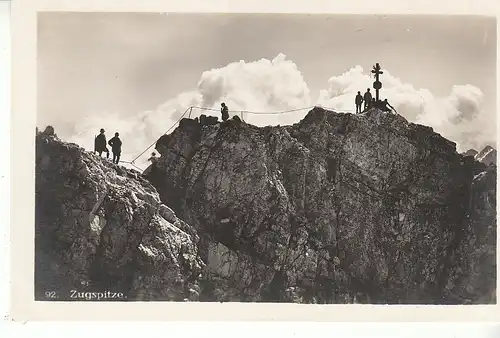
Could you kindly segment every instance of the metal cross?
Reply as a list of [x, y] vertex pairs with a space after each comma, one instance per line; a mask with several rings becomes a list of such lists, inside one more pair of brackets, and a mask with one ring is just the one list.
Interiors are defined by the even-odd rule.
[[379, 99], [379, 91], [382, 87], [382, 83], [379, 80], [379, 75], [383, 74], [383, 71], [381, 71], [381, 68], [378, 62], [376, 64], [371, 72], [375, 74], [375, 78], [376, 80], [373, 84], [373, 86], [376, 91], [376, 100], [378, 103]]

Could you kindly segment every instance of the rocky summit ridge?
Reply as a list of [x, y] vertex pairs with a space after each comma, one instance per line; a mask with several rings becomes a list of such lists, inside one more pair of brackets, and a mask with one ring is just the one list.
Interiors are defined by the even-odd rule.
[[56, 136], [37, 133], [36, 216], [37, 290], [46, 290], [46, 285], [56, 283], [61, 288], [71, 289], [83, 283], [94, 290], [119, 289], [131, 300], [179, 300], [325, 303], [475, 304], [496, 303], [496, 163], [488, 166], [472, 157], [458, 154], [454, 143], [434, 132], [432, 128], [410, 123], [401, 116], [372, 109], [361, 115], [345, 114], [314, 107], [300, 123], [288, 126], [256, 127], [235, 118], [219, 124], [210, 118], [183, 119], [174, 132], [159, 139], [155, 147], [161, 155], [145, 175], [109, 163], [75, 145], [62, 142]]

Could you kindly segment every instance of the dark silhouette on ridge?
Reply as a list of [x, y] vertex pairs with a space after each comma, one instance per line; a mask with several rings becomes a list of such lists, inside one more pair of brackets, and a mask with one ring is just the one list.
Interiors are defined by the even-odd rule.
[[380, 109], [384, 111], [389, 112], [392, 110], [396, 111], [395, 110], [393, 106], [389, 104], [387, 99], [384, 99], [384, 101], [382, 101], [380, 105]]
[[372, 100], [372, 96], [370, 92], [370, 88], [367, 88], [367, 90], [364, 95], [364, 108], [365, 110], [369, 108], [369, 105]]
[[224, 102], [222, 103], [221, 104], [221, 110], [222, 120], [225, 121], [229, 118], [229, 113], [228, 108]]
[[360, 91], [358, 91], [356, 96], [355, 99], [356, 109], [356, 113], [361, 113], [361, 106], [363, 102], [363, 97], [361, 95]]
[[109, 140], [108, 144], [112, 147], [113, 157], [113, 163], [118, 164], [120, 159], [122, 142], [119, 137], [119, 133], [117, 132], [116, 132], [114, 137], [113, 138]]
[[94, 148], [95, 153], [99, 153], [97, 154], [101, 157], [103, 152], [106, 152], [107, 155], [106, 158], [109, 158], [109, 151], [106, 145], [107, 145], [105, 133], [105, 129], [100, 129], [100, 134], [95, 137]]

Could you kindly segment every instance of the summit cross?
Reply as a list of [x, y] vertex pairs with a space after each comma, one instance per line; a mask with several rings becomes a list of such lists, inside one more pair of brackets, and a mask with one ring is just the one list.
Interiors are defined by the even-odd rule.
[[381, 67], [380, 66], [377, 62], [375, 66], [373, 66], [373, 70], [371, 72], [376, 75], [375, 76], [376, 81], [373, 83], [373, 87], [376, 91], [376, 101], [379, 102], [379, 91], [382, 87], [382, 84], [379, 79], [379, 75], [383, 74], [383, 71], [381, 71]]

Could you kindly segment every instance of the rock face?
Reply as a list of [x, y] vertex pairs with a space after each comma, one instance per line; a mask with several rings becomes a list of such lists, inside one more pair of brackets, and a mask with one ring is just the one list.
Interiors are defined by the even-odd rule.
[[122, 293], [127, 300], [197, 300], [200, 292], [199, 281], [204, 264], [199, 257], [197, 248], [199, 237], [191, 227], [176, 217], [174, 212], [162, 203], [154, 187], [138, 173], [115, 165], [75, 145], [61, 142], [51, 129], [50, 133], [38, 133], [36, 140], [36, 155], [35, 296], [38, 301], [56, 296], [60, 300], [79, 300], [74, 298], [78, 293], [81, 297], [85, 292], [105, 293], [110, 290], [107, 301], [113, 301], [117, 293]]
[[470, 149], [461, 155], [466, 156], [473, 156], [476, 161], [484, 164], [488, 166], [492, 164], [496, 164], [497, 150], [490, 146], [486, 146], [484, 149], [479, 152], [474, 149]]
[[495, 164], [496, 165], [497, 152], [494, 148], [490, 146], [486, 146], [483, 150], [475, 155], [475, 159], [479, 162], [483, 163], [487, 165]]
[[403, 117], [374, 109], [360, 115], [342, 114], [315, 108], [300, 122], [291, 126], [261, 128], [249, 125], [236, 118], [220, 123], [207, 116], [203, 121], [184, 119], [172, 134], [163, 136], [155, 146], [161, 155], [148, 170], [147, 177], [113, 164], [75, 145], [60, 141], [52, 128], [36, 135], [36, 155], [35, 296], [38, 301], [55, 291], [59, 300], [75, 300], [73, 290], [82, 295], [110, 292], [123, 294], [127, 300], [255, 301], [260, 302], [345, 303], [464, 304], [496, 303], [496, 164], [478, 162], [476, 153], [458, 154], [453, 143], [433, 132], [432, 128], [408, 123]]
[[[342, 114], [315, 108], [299, 123], [292, 126], [259, 128], [236, 120], [214, 125], [202, 125], [195, 120], [184, 119], [172, 134], [162, 137], [155, 147], [162, 155], [147, 176], [166, 205], [170, 206], [180, 218], [195, 229], [200, 239], [198, 246], [200, 257], [206, 265], [202, 278], [200, 300], [323, 303], [350, 303], [463, 304], [496, 302], [496, 165], [487, 166], [457, 152], [454, 143], [443, 138], [428, 127], [408, 123], [403, 117], [373, 109], [362, 115]], [[92, 209], [92, 202], [85, 210]]]

